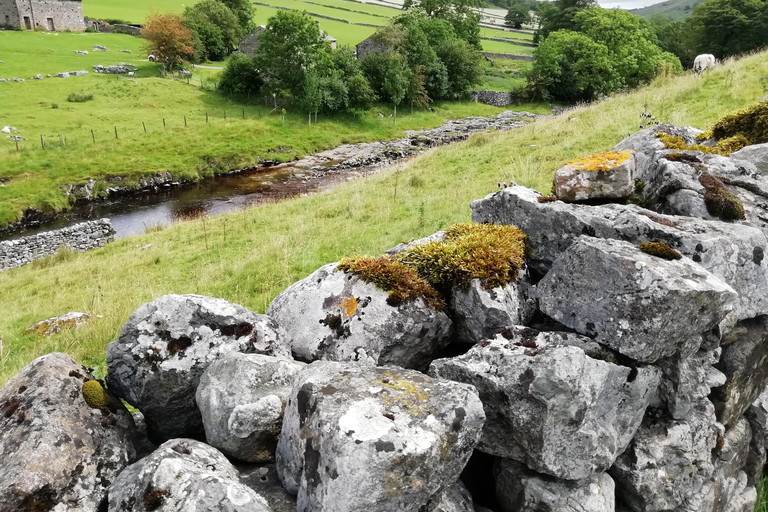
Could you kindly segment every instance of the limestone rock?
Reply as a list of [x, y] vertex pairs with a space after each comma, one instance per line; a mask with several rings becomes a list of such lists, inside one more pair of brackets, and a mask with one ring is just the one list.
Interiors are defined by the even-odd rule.
[[516, 281], [499, 288], [485, 289], [480, 279], [473, 279], [467, 291], [456, 287], [450, 300], [455, 322], [457, 340], [468, 343], [475, 343], [487, 337], [491, 337], [500, 332], [502, 328], [513, 325], [525, 325], [529, 323], [535, 312], [535, 300], [530, 296], [531, 290], [530, 278], [526, 270], [521, 270]]
[[166, 511], [183, 511], [272, 512], [264, 498], [240, 482], [237, 470], [222, 454], [210, 446], [194, 440], [181, 438], [168, 441], [151, 454], [125, 469], [114, 482], [109, 491], [109, 512], [143, 512], [147, 510]]
[[457, 480], [481, 434], [485, 414], [475, 389], [467, 385], [431, 378], [417, 372], [394, 367], [377, 367], [348, 363], [320, 361], [312, 364], [300, 372], [287, 407], [277, 451], [277, 467], [286, 490], [298, 495], [297, 512], [344, 512], [417, 510], [428, 502], [432, 496], [446, 488]]
[[721, 278], [739, 294], [738, 301], [725, 326], [726, 330], [740, 319], [751, 318], [768, 313], [768, 266], [764, 260], [768, 249], [768, 240], [760, 229], [742, 224], [664, 215], [632, 205], [617, 205], [591, 206], [558, 202], [538, 202], [539, 193], [525, 187], [513, 186], [472, 203], [472, 217], [475, 222], [490, 222], [517, 226], [526, 233], [528, 247], [533, 255], [527, 263], [539, 275], [543, 275], [551, 268], [552, 262], [581, 235], [623, 240], [636, 244], [653, 241], [666, 243], [704, 268]]
[[8, 381], [0, 390], [0, 405], [4, 411], [0, 418], [0, 450], [4, 455], [0, 461], [0, 510], [7, 511], [17, 510], [96, 511], [106, 497], [108, 487], [122, 469], [135, 460], [135, 427], [130, 414], [115, 397], [102, 394], [98, 401], [105, 404], [103, 409], [93, 408], [87, 403], [83, 394], [83, 381], [94, 379], [87, 369], [65, 354], [52, 353], [34, 360]]
[[722, 386], [726, 381], [725, 375], [713, 366], [719, 361], [722, 349], [718, 348], [713, 350], [701, 350], [686, 358], [672, 358], [657, 362], [662, 371], [662, 378], [659, 388], [660, 397], [664, 400], [671, 415], [674, 419], [683, 419], [697, 402], [708, 397], [712, 388]]
[[609, 468], [631, 440], [656, 389], [660, 373], [653, 367], [630, 368], [588, 356], [586, 352], [595, 353], [592, 341], [573, 334], [539, 332], [532, 329], [516, 327], [491, 340], [484, 341], [462, 356], [434, 361], [430, 367], [431, 375], [474, 385], [479, 392], [487, 417], [478, 449], [487, 453], [521, 461], [536, 471], [571, 480], [588, 478]]
[[637, 361], [649, 362], [679, 354], [684, 357], [696, 351], [701, 343], [700, 334], [714, 328], [732, 310], [737, 295], [730, 286], [689, 259], [670, 261], [641, 252], [636, 246], [622, 241], [585, 237], [578, 240], [555, 261], [549, 273], [538, 283], [536, 293], [541, 311], [556, 320]]
[[407, 368], [424, 369], [437, 352], [448, 344], [452, 329], [452, 323], [446, 314], [435, 310], [419, 299], [391, 307], [387, 302], [388, 293], [365, 281], [337, 269], [337, 262], [322, 267], [306, 278], [293, 284], [274, 299], [268, 309], [267, 314], [276, 320], [286, 341], [290, 344], [295, 358], [309, 362], [320, 359], [343, 361], [364, 361], [382, 365], [393, 364]]
[[274, 452], [281, 427], [284, 409], [296, 374], [305, 364], [258, 354], [244, 354], [231, 352], [210, 364], [201, 377], [196, 396], [197, 404], [201, 412], [206, 435], [206, 442], [231, 457], [250, 462], [267, 462], [274, 459]]
[[681, 138], [688, 145], [693, 145], [699, 143], [696, 134], [703, 132], [698, 129], [690, 127], [680, 127], [669, 124], [663, 123], [653, 127], [640, 130], [631, 135], [620, 142], [612, 149], [615, 151], [622, 151], [633, 150], [650, 158], [657, 152], [666, 148], [665, 144], [658, 139], [658, 132], [666, 133]]
[[748, 485], [755, 486], [761, 479], [766, 461], [766, 449], [768, 442], [768, 389], [765, 389], [760, 395], [746, 411], [745, 416], [750, 424], [752, 435], [749, 452], [744, 470], [748, 478]]
[[495, 468], [496, 480], [496, 497], [500, 504], [500, 512], [537, 512], [541, 511], [574, 512], [611, 512], [615, 511], [614, 482], [607, 473], [599, 473], [585, 480], [573, 482], [558, 480], [548, 476], [535, 473], [519, 462], [503, 458]]
[[268, 464], [268, 465], [244, 467], [239, 468], [241, 482], [261, 496], [265, 498], [273, 512], [296, 512], [296, 497], [285, 490], [280, 480], [275, 464]]
[[749, 145], [735, 152], [731, 153], [730, 159], [741, 160], [749, 162], [758, 168], [763, 173], [768, 174], [768, 143], [764, 143], [762, 144], [757, 144]]
[[725, 374], [726, 378], [724, 385], [714, 389], [712, 395], [719, 421], [727, 425], [733, 425], [765, 389], [768, 384], [768, 316], [763, 316], [741, 322], [722, 339], [723, 353], [716, 367]]
[[94, 318], [91, 314], [79, 312], [70, 312], [63, 315], [46, 319], [26, 329], [25, 334], [38, 334], [42, 336], [51, 336], [58, 333], [63, 329], [67, 329], [78, 328]]
[[460, 480], [459, 480], [432, 499], [427, 507], [427, 512], [475, 512], [472, 496]]
[[617, 460], [610, 473], [616, 484], [618, 501], [629, 510], [637, 512], [664, 512], [672, 510], [679, 512], [700, 512], [713, 503], [713, 496], [702, 491], [704, 486], [712, 477], [714, 472], [712, 453], [723, 430], [716, 422], [713, 405], [708, 400], [703, 400], [690, 411], [685, 420], [674, 420], [657, 411], [649, 411], [629, 447]]
[[195, 392], [202, 374], [209, 364], [228, 352], [258, 353], [290, 359], [288, 348], [278, 342], [275, 323], [266, 316], [257, 314], [241, 306], [219, 299], [194, 295], [166, 295], [137, 309], [123, 326], [120, 337], [109, 344], [107, 349], [108, 383], [114, 393], [142, 411], [146, 419], [151, 441], [160, 442], [171, 437], [200, 436], [203, 431], [202, 419], [195, 400]]
[[430, 235], [419, 239], [401, 243], [390, 249], [384, 252], [387, 254], [394, 255], [406, 251], [414, 247], [432, 242], [443, 242], [445, 239], [445, 231], [442, 230]]
[[622, 199], [627, 197], [635, 190], [635, 151], [626, 152], [603, 153], [575, 160], [557, 169], [554, 176], [554, 184], [555, 194], [560, 201], [573, 202], [600, 199]]

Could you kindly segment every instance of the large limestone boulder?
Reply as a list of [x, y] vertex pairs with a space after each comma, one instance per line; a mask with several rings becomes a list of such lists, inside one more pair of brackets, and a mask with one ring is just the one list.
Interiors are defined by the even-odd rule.
[[394, 367], [376, 367], [356, 364], [321, 361], [313, 363], [300, 372], [287, 407], [277, 451], [278, 470], [285, 488], [297, 494], [298, 512], [343, 512], [419, 510], [435, 495], [454, 483], [468, 460], [480, 436], [485, 415], [475, 389], [467, 385], [431, 378], [417, 372]]
[[544, 510], [562, 512], [613, 512], [615, 508], [615, 484], [607, 473], [599, 473], [585, 480], [574, 482], [553, 479], [548, 476], [535, 473], [519, 462], [503, 458], [494, 468], [496, 479], [496, 496], [500, 506], [499, 512], [539, 512]]
[[25, 510], [94, 511], [100, 508], [110, 485], [120, 471], [136, 459], [135, 427], [130, 414], [117, 399], [104, 390], [87, 369], [65, 354], [53, 353], [34, 360], [8, 381], [0, 390], [0, 404], [3, 412], [0, 416], [0, 450], [4, 454], [0, 462], [0, 510], [7, 511]]
[[757, 167], [762, 173], [768, 174], [768, 143], [761, 144], [757, 144], [749, 145], [735, 152], [731, 153], [730, 159], [746, 161]]
[[237, 469], [219, 452], [206, 444], [190, 439], [179, 438], [168, 441], [151, 454], [125, 469], [114, 482], [109, 491], [109, 512], [141, 512], [152, 510], [161, 512], [184, 511], [263, 512], [272, 512], [266, 500], [261, 496], [240, 482]]
[[635, 246], [623, 241], [585, 237], [580, 238], [554, 262], [550, 271], [538, 284], [536, 293], [541, 311], [561, 323], [637, 361], [653, 362], [661, 358], [678, 355], [685, 357], [695, 352], [701, 344], [701, 334], [717, 326], [732, 309], [737, 296], [733, 289], [717, 277], [687, 258], [671, 261], [645, 253]]
[[748, 479], [748, 485], [754, 486], [761, 480], [766, 460], [766, 448], [768, 444], [768, 390], [766, 388], [747, 410], [744, 417], [749, 421], [752, 435], [747, 461], [743, 469], [747, 475]]
[[506, 331], [492, 340], [483, 341], [461, 357], [435, 360], [430, 367], [431, 375], [474, 385], [479, 392], [487, 417], [478, 449], [487, 453], [521, 461], [534, 470], [568, 480], [585, 479], [608, 469], [629, 443], [642, 420], [644, 412], [655, 393], [660, 374], [653, 366], [634, 369], [591, 357], [586, 352], [609, 358], [590, 340], [573, 334], [540, 332], [520, 327]]
[[450, 304], [456, 329], [456, 336], [459, 341], [467, 343], [476, 343], [488, 337], [492, 337], [498, 333], [505, 327], [513, 325], [526, 325], [531, 321], [536, 309], [535, 301], [531, 296], [531, 282], [526, 268], [518, 272], [518, 278], [513, 282], [501, 287], [486, 289], [480, 279], [473, 279], [467, 289], [453, 288]]
[[459, 480], [432, 499], [427, 507], [427, 512], [475, 512], [472, 496], [460, 480]]
[[321, 359], [340, 361], [366, 361], [381, 365], [392, 364], [407, 368], [424, 369], [437, 352], [449, 343], [453, 328], [452, 323], [444, 312], [436, 310], [420, 298], [393, 306], [387, 302], [388, 293], [357, 277], [339, 270], [335, 262], [322, 267], [306, 278], [292, 285], [276, 297], [269, 306], [267, 314], [278, 322], [285, 340], [289, 343], [296, 358], [308, 362]]
[[693, 408], [684, 420], [673, 420], [657, 410], [649, 411], [629, 447], [617, 460], [610, 473], [616, 484], [618, 501], [624, 508], [637, 512], [664, 512], [672, 510], [683, 512], [699, 512], [713, 506], [714, 496], [703, 488], [712, 477], [715, 469], [712, 458], [712, 452], [723, 433], [722, 426], [716, 423], [713, 406], [709, 401], [703, 400]]
[[636, 164], [634, 151], [620, 151], [618, 152], [600, 153], [577, 159], [565, 164], [556, 171], [554, 177], [554, 192], [559, 201], [572, 202], [594, 200], [623, 199], [629, 196], [635, 190], [635, 170]]
[[275, 464], [269, 464], [256, 466], [240, 467], [240, 481], [268, 501], [272, 512], [296, 512], [296, 497], [286, 491], [281, 482]]
[[591, 206], [558, 202], [540, 202], [538, 193], [525, 187], [513, 186], [472, 202], [472, 217], [475, 222], [488, 222], [518, 226], [527, 236], [527, 245], [532, 255], [528, 260], [529, 266], [539, 275], [543, 275], [551, 268], [552, 262], [582, 235], [623, 240], [636, 244], [644, 242], [663, 242], [722, 279], [740, 295], [736, 304], [724, 327], [725, 331], [739, 320], [768, 314], [768, 266], [764, 256], [768, 250], [768, 240], [760, 229], [743, 224], [664, 215], [632, 205], [615, 205]]
[[724, 384], [714, 389], [711, 397], [717, 412], [718, 420], [726, 425], [733, 425], [768, 386], [768, 316], [762, 316], [757, 318], [743, 321], [736, 325], [722, 340], [722, 354], [716, 368], [724, 373], [726, 378]]
[[210, 364], [203, 374], [196, 392], [196, 401], [202, 415], [207, 443], [222, 451], [226, 455], [246, 462], [267, 462], [274, 459], [274, 453], [282, 423], [283, 413], [296, 375], [306, 364], [259, 354], [246, 354], [231, 352]]
[[120, 337], [109, 344], [107, 350], [108, 384], [115, 394], [143, 412], [151, 439], [157, 443], [176, 436], [200, 437], [203, 433], [202, 419], [195, 400], [195, 393], [201, 376], [209, 364], [228, 352], [260, 353], [290, 359], [289, 348], [279, 342], [274, 322], [264, 315], [257, 314], [243, 307], [221, 299], [192, 295], [166, 295], [137, 309], [123, 326]]
[[675, 419], [683, 419], [696, 404], [710, 395], [711, 389], [725, 384], [726, 376], [714, 366], [720, 358], [723, 349], [719, 348], [712, 350], [701, 350], [690, 356], [682, 359], [674, 357], [657, 362], [657, 366], [662, 369], [662, 378], [659, 388], [660, 398], [664, 401], [671, 416]]

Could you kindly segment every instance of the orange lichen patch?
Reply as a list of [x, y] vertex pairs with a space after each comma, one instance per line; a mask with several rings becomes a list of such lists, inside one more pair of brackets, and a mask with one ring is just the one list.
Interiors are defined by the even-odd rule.
[[358, 300], [354, 297], [350, 297], [344, 299], [341, 306], [344, 313], [344, 316], [348, 318], [354, 315], [356, 311], [358, 304]]
[[610, 152], [600, 153], [578, 158], [564, 164], [578, 170], [591, 171], [608, 171], [620, 165], [630, 159], [634, 151], [630, 150], [628, 151]]
[[553, 202], [558, 201], [558, 198], [553, 194], [546, 196], [539, 196], [537, 197], [537, 201], [541, 203], [548, 202]]

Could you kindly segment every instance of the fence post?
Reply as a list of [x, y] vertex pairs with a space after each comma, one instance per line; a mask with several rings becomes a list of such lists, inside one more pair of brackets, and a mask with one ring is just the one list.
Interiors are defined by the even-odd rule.
[[43, 150], [45, 148], [44, 143], [43, 135], [41, 133], [40, 139], [41, 137], [41, 146]]
[[94, 144], [95, 142], [95, 137], [93, 129], [91, 129], [92, 136], [93, 142]]
[[18, 139], [13, 139], [15, 140], [16, 148], [17, 152], [19, 150], [18, 141]]
[[244, 120], [245, 118], [244, 107], [242, 110], [242, 116]]
[[145, 134], [147, 131], [147, 130], [144, 122], [142, 122], [143, 127]]
[[163, 118], [163, 125], [164, 129], [166, 129], [166, 125], [165, 118]]
[[227, 119], [226, 110], [224, 110], [224, 117], [225, 121]]
[[115, 132], [115, 136], [117, 140], [118, 138], [118, 134], [116, 126], [114, 128]]
[[208, 114], [206, 111], [206, 123], [208, 123]]
[[185, 117], [184, 115], [184, 125], [186, 128], [187, 124], [186, 115]]

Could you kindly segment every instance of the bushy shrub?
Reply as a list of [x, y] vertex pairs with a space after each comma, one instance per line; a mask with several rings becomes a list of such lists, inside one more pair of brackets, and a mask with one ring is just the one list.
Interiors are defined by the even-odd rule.
[[235, 94], [256, 94], [262, 89], [263, 81], [253, 59], [241, 53], [234, 53], [228, 59], [220, 80], [219, 85], [222, 91]]
[[93, 93], [73, 93], [68, 94], [67, 101], [70, 102], [82, 102], [93, 101], [94, 97]]

